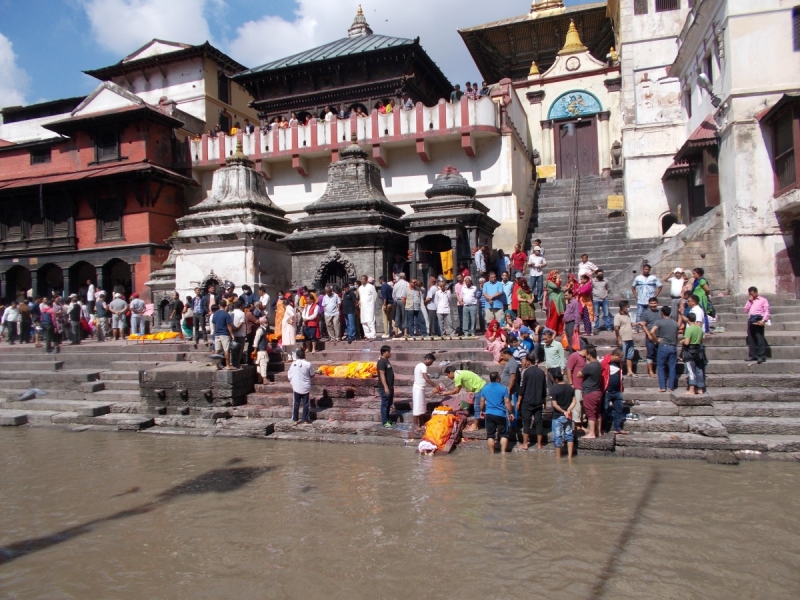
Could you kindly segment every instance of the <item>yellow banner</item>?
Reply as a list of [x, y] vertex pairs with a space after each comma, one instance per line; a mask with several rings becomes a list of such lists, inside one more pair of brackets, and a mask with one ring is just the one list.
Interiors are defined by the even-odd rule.
[[607, 211], [620, 211], [624, 210], [624, 196], [620, 195], [609, 195], [607, 198]]
[[454, 262], [454, 250], [450, 250], [448, 251], [440, 253], [443, 273], [444, 278], [448, 280], [453, 280], [454, 278], [453, 272]]

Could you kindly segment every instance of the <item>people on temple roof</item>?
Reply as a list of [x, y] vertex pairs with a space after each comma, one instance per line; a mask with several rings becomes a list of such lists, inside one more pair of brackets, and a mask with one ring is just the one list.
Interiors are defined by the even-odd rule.
[[483, 81], [481, 87], [479, 91], [479, 96], [481, 97], [488, 96], [490, 91], [489, 87], [485, 81]]
[[402, 99], [402, 110], [404, 110], [408, 111], [413, 110], [414, 106], [414, 104], [412, 100], [408, 95], [409, 94], [403, 94]]
[[386, 107], [382, 100], [377, 103], [377, 108], [379, 113], [382, 114], [386, 114]]
[[293, 112], [289, 121], [288, 122], [288, 126], [292, 126], [298, 124], [297, 114]]
[[251, 124], [248, 118], [245, 118], [244, 132], [248, 134], [250, 134], [254, 133], [255, 128], [253, 124]]
[[387, 114], [392, 113], [395, 107], [395, 101], [391, 98], [385, 108], [385, 111]]
[[231, 136], [236, 135], [241, 128], [240, 122], [236, 121], [231, 129], [230, 134]]
[[[290, 125], [285, 116], [282, 116], [278, 125], [281, 128], [288, 128]], [[295, 121], [296, 123], [296, 118]]]
[[450, 98], [450, 102], [453, 103], [458, 102], [461, 98], [465, 92], [462, 92], [460, 88], [460, 84], [456, 84], [453, 91], [451, 93]]
[[466, 90], [464, 94], [468, 99], [473, 100], [477, 100], [478, 96], [477, 83], [473, 89], [471, 82], [466, 82]]

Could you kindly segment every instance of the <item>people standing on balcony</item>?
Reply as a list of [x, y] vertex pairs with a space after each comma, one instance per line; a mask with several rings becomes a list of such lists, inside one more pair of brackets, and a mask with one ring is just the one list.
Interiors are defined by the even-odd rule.
[[403, 111], [409, 111], [414, 109], [414, 104], [412, 99], [407, 94], [403, 94], [402, 99], [402, 104], [401, 106]]
[[[285, 116], [282, 116], [280, 119], [279, 126], [281, 129], [285, 129], [289, 128], [291, 124], [287, 120]], [[297, 119], [294, 120], [297, 121]]]
[[462, 96], [465, 93], [461, 91], [460, 84], [455, 84], [454, 89], [451, 93], [450, 98], [450, 102], [453, 103], [459, 102]]
[[376, 108], [377, 108], [379, 114], [386, 114], [386, 107], [383, 101], [378, 101]]
[[239, 121], [236, 121], [231, 129], [230, 134], [231, 136], [235, 136], [241, 129], [241, 125], [240, 125]]
[[478, 93], [479, 97], [483, 97], [488, 96], [490, 92], [490, 88], [489, 87], [485, 81], [483, 81], [480, 89]]
[[649, 298], [656, 297], [661, 293], [662, 288], [662, 284], [656, 276], [651, 274], [651, 266], [645, 263], [642, 267], [642, 273], [635, 277], [631, 290], [634, 296], [637, 300], [637, 314], [635, 320], [637, 324], [641, 322], [643, 313], [648, 310]]
[[748, 315], [747, 328], [747, 343], [749, 351], [747, 362], [757, 361], [759, 365], [766, 362], [766, 358], [767, 342], [765, 338], [765, 326], [770, 320], [770, 307], [767, 299], [759, 295], [758, 289], [753, 285], [748, 289], [749, 299], [744, 308], [744, 312]]
[[396, 105], [394, 99], [390, 99], [388, 103], [386, 105], [386, 113], [388, 114], [392, 113], [395, 109]]
[[470, 100], [478, 100], [478, 95], [477, 82], [473, 88], [471, 82], [466, 82], [466, 89], [464, 95]]
[[255, 128], [253, 124], [251, 124], [248, 118], [245, 118], [244, 122], [245, 124], [243, 130], [245, 134], [250, 134], [254, 133]]

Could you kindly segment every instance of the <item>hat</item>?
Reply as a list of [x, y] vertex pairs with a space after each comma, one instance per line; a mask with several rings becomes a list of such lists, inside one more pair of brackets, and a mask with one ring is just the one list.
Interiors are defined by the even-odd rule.
[[532, 333], [532, 331], [529, 327], [525, 326], [522, 326], [519, 331], [520, 335], [524, 335]]
[[139, 298], [139, 296], [138, 292], [134, 292], [131, 296], [132, 300], [134, 298]]
[[78, 295], [74, 293], [72, 294], [70, 294], [69, 298], [76, 298], [77, 300], [78, 296]]
[[534, 246], [533, 249], [534, 253], [536, 251], [541, 251], [541, 247], [539, 246]]
[[515, 274], [515, 278], [519, 278], [523, 277], [523, 273], [518, 271]]
[[682, 268], [678, 267], [673, 270], [673, 273], [682, 273], [685, 271]]

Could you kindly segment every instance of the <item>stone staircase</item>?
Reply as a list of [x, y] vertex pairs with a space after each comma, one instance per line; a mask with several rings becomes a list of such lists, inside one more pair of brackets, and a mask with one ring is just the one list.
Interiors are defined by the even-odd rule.
[[[397, 424], [392, 430], [381, 427], [377, 380], [341, 380], [317, 376], [312, 389], [311, 425], [294, 426], [291, 421], [291, 390], [285, 372], [288, 367], [276, 354], [269, 366], [270, 382], [257, 386], [241, 406], [152, 410], [139, 398], [139, 372], [185, 363], [195, 369], [209, 364], [206, 351], [196, 351], [186, 343], [149, 344], [95, 343], [64, 347], [59, 355], [47, 355], [31, 346], [0, 346], [0, 399], [0, 425], [56, 425], [84, 429], [133, 430], [156, 434], [204, 435], [398, 445], [415, 444], [411, 421], [411, 388], [414, 366], [429, 351], [438, 357], [429, 373], [449, 387], [441, 360], [479, 373], [485, 378], [498, 367], [484, 349], [483, 339], [442, 341], [380, 340], [330, 345], [308, 358], [315, 365], [377, 360], [380, 346], [387, 342], [393, 349], [392, 362], [396, 378], [396, 397], [391, 418]], [[638, 364], [639, 378], [626, 378], [624, 396], [630, 412], [639, 416], [639, 421], [627, 420], [624, 427], [629, 435], [578, 441], [579, 452], [638, 457], [705, 458], [722, 454], [732, 460], [772, 458], [800, 459], [800, 302], [783, 296], [771, 298], [773, 325], [768, 328], [769, 360], [763, 364], [748, 363], [745, 342], [746, 318], [741, 312], [742, 301], [727, 297], [714, 298], [723, 332], [707, 337], [707, 396], [685, 396], [684, 368], [680, 362], [678, 390], [661, 394], [656, 380], [647, 377], [644, 361]], [[592, 338], [602, 357], [614, 346], [613, 335], [604, 332]], [[465, 434], [464, 447], [484, 448], [485, 430]], [[36, 400], [16, 401], [21, 391], [34, 386], [49, 392]], [[637, 347], [643, 356], [644, 335], [637, 335]], [[435, 397], [429, 397], [429, 410], [437, 403]]]
[[[622, 180], [592, 176], [580, 180], [580, 197], [577, 214], [577, 235], [575, 269], [582, 253], [589, 254], [590, 260], [604, 270], [607, 279], [662, 242], [660, 238], [628, 239], [626, 231], [626, 219], [624, 215], [608, 216], [606, 208], [608, 195], [622, 194]], [[573, 181], [568, 178], [540, 183], [535, 211], [529, 224], [528, 235], [531, 249], [535, 238], [542, 240], [549, 269], [558, 269], [563, 272], [569, 269], [568, 247], [570, 235], [569, 224], [573, 198], [572, 191]]]

